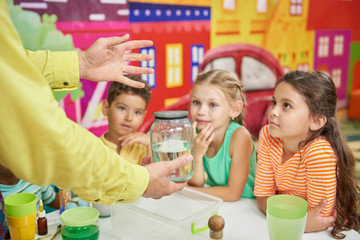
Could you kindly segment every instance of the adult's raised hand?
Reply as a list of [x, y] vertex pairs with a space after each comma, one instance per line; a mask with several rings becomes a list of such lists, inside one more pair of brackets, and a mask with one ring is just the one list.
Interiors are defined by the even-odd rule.
[[139, 88], [144, 87], [143, 83], [138, 82], [131, 80], [124, 75], [124, 73], [133, 74], [149, 74], [153, 73], [153, 69], [127, 65], [127, 62], [132, 61], [148, 61], [152, 59], [151, 55], [128, 52], [131, 50], [145, 47], [152, 46], [153, 42], [149, 40], [135, 40], [127, 41], [130, 35], [126, 34], [126, 35], [119, 37], [98, 38], [86, 51], [79, 52], [79, 62], [80, 78], [98, 82], [107, 81], [115, 81], [123, 83], [130, 86]]

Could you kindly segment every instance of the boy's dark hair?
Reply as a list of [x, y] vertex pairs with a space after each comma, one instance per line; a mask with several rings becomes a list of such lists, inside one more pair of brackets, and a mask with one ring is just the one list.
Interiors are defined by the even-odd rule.
[[145, 84], [144, 88], [136, 88], [117, 82], [112, 82], [109, 87], [108, 89], [108, 93], [107, 100], [110, 107], [111, 104], [117, 96], [123, 93], [129, 93], [140, 96], [142, 98], [143, 98], [146, 103], [146, 107], [147, 106], [150, 100], [151, 96], [151, 88], [147, 83], [147, 82], [143, 80], [140, 76], [136, 75], [127, 75], [128, 78], [132, 80], [140, 82]]
[[357, 231], [360, 225], [359, 198], [360, 187], [357, 183], [354, 171], [355, 167], [355, 158], [346, 141], [342, 133], [341, 127], [336, 115], [337, 96], [336, 92], [336, 88], [333, 81], [330, 76], [323, 72], [317, 71], [311, 73], [307, 72], [296, 71], [287, 73], [278, 83], [285, 82], [291, 84], [297, 90], [299, 94], [303, 96], [310, 110], [311, 116], [325, 116], [327, 120], [326, 124], [321, 129], [312, 132], [308, 138], [301, 144], [304, 146], [319, 136], [324, 136], [329, 141], [337, 156], [337, 179], [336, 206], [337, 218], [334, 227], [331, 232], [332, 236], [337, 239], [346, 237], [340, 231], [352, 229]]

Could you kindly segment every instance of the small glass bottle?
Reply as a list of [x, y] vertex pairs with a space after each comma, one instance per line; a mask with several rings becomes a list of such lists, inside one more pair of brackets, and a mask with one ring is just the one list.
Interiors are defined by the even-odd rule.
[[[163, 161], [170, 161], [175, 159], [182, 155], [189, 154], [193, 155], [193, 147], [194, 135], [191, 121], [188, 118], [188, 111], [163, 111], [154, 113], [155, 119], [153, 124], [150, 130], [151, 146], [154, 162]], [[174, 171], [169, 177], [170, 180], [177, 182], [186, 181], [192, 177], [194, 170], [194, 161], [192, 161], [187, 165]]]
[[43, 208], [43, 204], [42, 199], [40, 199], [40, 203], [39, 207], [37, 223], [38, 231], [38, 235], [46, 235], [48, 232], [48, 225], [47, 221], [46, 214], [45, 210]]

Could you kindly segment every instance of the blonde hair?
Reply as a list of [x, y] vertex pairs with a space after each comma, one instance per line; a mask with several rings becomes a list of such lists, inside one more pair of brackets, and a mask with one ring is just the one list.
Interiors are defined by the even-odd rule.
[[[201, 84], [210, 84], [215, 86], [223, 92], [227, 100], [230, 105], [239, 100], [243, 102], [243, 109], [245, 108], [245, 100], [244, 91], [242, 87], [239, 79], [235, 73], [229, 71], [216, 69], [218, 70], [212, 70], [205, 72], [199, 73], [194, 83], [194, 86]], [[243, 125], [243, 110], [241, 114], [232, 120], [233, 121]]]

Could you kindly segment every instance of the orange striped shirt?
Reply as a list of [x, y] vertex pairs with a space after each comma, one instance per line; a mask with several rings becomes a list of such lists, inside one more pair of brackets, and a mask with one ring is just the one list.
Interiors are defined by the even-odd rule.
[[259, 197], [264, 196], [270, 196], [276, 194], [289, 194], [301, 197], [308, 201], [308, 211], [318, 205], [323, 198], [327, 198], [327, 204], [321, 213], [324, 216], [330, 216], [335, 206], [336, 194], [336, 170], [337, 158], [329, 142], [323, 137], [317, 137], [284, 163], [281, 161], [283, 150], [282, 142], [279, 138], [275, 138], [270, 135], [268, 130], [268, 126], [264, 126], [260, 133], [259, 141], [258, 162], [256, 174], [254, 194]]

